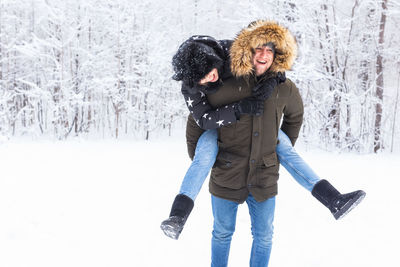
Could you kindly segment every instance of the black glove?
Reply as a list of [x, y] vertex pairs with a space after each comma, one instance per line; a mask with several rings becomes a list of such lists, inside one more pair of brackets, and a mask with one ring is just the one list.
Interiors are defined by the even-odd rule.
[[265, 100], [269, 98], [273, 91], [276, 86], [281, 83], [285, 82], [286, 78], [284, 73], [278, 72], [276, 76], [268, 79], [262, 83], [258, 85], [252, 89], [252, 95], [263, 100]]
[[278, 72], [276, 77], [278, 80], [278, 84], [285, 82], [286, 80], [285, 72]]
[[264, 106], [264, 101], [261, 99], [253, 97], [249, 97], [247, 98], [243, 99], [236, 103], [235, 106], [235, 114], [238, 119], [240, 118], [240, 115], [245, 114], [260, 116], [263, 112]]

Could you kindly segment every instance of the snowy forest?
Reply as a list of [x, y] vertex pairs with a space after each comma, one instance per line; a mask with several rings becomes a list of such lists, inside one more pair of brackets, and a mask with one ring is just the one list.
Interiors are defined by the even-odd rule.
[[300, 88], [305, 108], [304, 123], [301, 132], [301, 141], [308, 145], [334, 151], [353, 151], [359, 153], [370, 153], [383, 151], [400, 152], [399, 88], [400, 70], [400, 38], [397, 27], [400, 23], [400, 0], [270, 0], [242, 0], [232, 1], [210, 0], [176, 0], [172, 1], [150, 0], [62, 0], [0, 0], [0, 139], [7, 140], [23, 137], [63, 140], [76, 136], [87, 138], [124, 138], [151, 139], [160, 134], [170, 134], [173, 129], [183, 130], [188, 112], [180, 92], [180, 84], [172, 79], [171, 59], [181, 42], [195, 34], [210, 35], [218, 39], [233, 39], [240, 30], [255, 19], [272, 19], [287, 27], [297, 38], [299, 54], [293, 69], [286, 75]]

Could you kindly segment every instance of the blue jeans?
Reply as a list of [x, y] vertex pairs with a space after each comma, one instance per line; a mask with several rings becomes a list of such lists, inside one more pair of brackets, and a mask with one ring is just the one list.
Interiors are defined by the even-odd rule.
[[279, 159], [280, 163], [291, 175], [300, 185], [306, 189], [311, 192], [314, 186], [321, 179], [300, 156], [296, 151], [287, 135], [280, 129], [278, 133], [278, 138], [279, 142], [276, 148], [276, 152]]
[[195, 155], [191, 164], [182, 182], [179, 194], [183, 194], [189, 197], [194, 201], [199, 193], [204, 182], [208, 174], [215, 162], [218, 151], [218, 146], [217, 141], [218, 135], [216, 129], [205, 131], [200, 137], [198, 141], [196, 146]]
[[[250, 267], [267, 267], [272, 247], [273, 225], [275, 206], [275, 197], [270, 198], [262, 202], [257, 202], [251, 194], [250, 194], [246, 200], [248, 206], [251, 219], [251, 230], [253, 238], [250, 261]], [[211, 267], [226, 267], [228, 263], [229, 252], [232, 236], [235, 230], [237, 210], [239, 204], [235, 202], [216, 197], [211, 195], [214, 221], [212, 236], [212, 252]]]
[[[179, 193], [187, 196], [194, 200], [197, 196], [207, 176], [215, 161], [218, 151], [217, 136], [217, 129], [205, 131], [198, 140], [193, 161], [184, 178]], [[309, 191], [311, 191], [314, 186], [320, 179], [319, 177], [298, 154], [292, 145], [290, 140], [283, 131], [279, 130], [278, 137], [279, 143], [275, 149], [281, 164], [292, 176], [298, 183]]]

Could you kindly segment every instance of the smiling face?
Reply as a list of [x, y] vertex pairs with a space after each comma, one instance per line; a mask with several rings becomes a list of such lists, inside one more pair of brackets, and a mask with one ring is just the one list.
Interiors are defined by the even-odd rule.
[[273, 62], [274, 58], [274, 53], [272, 49], [268, 46], [262, 46], [256, 48], [253, 56], [253, 64], [256, 76], [259, 76], [266, 72], [271, 66]]
[[200, 80], [199, 84], [201, 85], [205, 85], [209, 82], [216, 82], [219, 78], [218, 72], [217, 68], [213, 68], [204, 78]]

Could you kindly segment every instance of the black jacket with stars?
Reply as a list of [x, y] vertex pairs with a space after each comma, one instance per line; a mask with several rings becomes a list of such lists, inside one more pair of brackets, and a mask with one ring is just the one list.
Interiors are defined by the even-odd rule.
[[[214, 109], [209, 103], [206, 94], [201, 91], [195, 94], [190, 94], [187, 85], [183, 84], [181, 91], [185, 99], [186, 104], [191, 114], [199, 127], [205, 130], [218, 128], [228, 124], [236, 123], [237, 119], [238, 119], [235, 113], [237, 103], [233, 103]], [[214, 38], [207, 36], [193, 36], [194, 40], [210, 46], [224, 61], [224, 65], [219, 71], [219, 79], [214, 86], [221, 85], [225, 79], [232, 77], [232, 74], [230, 70], [230, 63], [229, 50], [233, 41], [229, 40], [215, 40]]]

